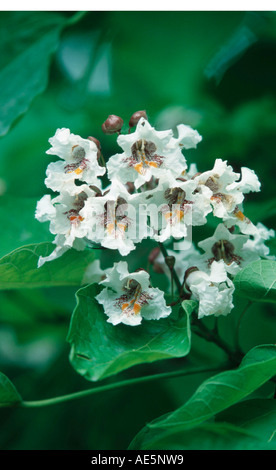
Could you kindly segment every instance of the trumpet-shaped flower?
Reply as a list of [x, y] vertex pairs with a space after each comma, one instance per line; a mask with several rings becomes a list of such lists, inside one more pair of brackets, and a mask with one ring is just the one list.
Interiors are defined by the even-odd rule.
[[225, 225], [222, 223], [217, 226], [213, 236], [199, 242], [197, 245], [205, 251], [205, 258], [210, 266], [214, 261], [218, 262], [221, 261], [225, 264], [225, 268], [228, 273], [234, 275], [243, 267], [250, 262], [259, 259], [259, 255], [253, 250], [247, 249], [246, 247], [249, 237], [243, 234], [237, 234], [231, 233]]
[[138, 195], [131, 195], [126, 189], [118, 180], [114, 179], [111, 184], [106, 190], [103, 195], [96, 197], [89, 197], [82, 214], [86, 219], [91, 221], [87, 234], [87, 238], [92, 241], [99, 243], [106, 248], [119, 250], [120, 254], [125, 257], [131, 251], [135, 249], [135, 242], [141, 241], [147, 234], [146, 226], [142, 236], [140, 230], [140, 235], [141, 239], [137, 239], [136, 227], [138, 211], [137, 210], [136, 203]]
[[72, 134], [68, 128], [57, 129], [55, 135], [48, 140], [52, 146], [46, 153], [52, 155], [58, 155], [62, 160], [50, 163], [46, 171], [46, 177], [45, 182], [46, 186], [54, 191], [62, 192], [66, 191], [73, 195], [78, 192], [77, 186], [74, 184], [77, 179], [91, 185], [95, 185], [100, 188], [101, 182], [99, 178], [106, 172], [105, 168], [99, 165], [97, 160], [98, 150], [97, 146], [92, 140], [84, 139], [77, 135]]
[[152, 211], [155, 211], [158, 216], [152, 217], [154, 228], [154, 233], [153, 238], [161, 242], [167, 240], [172, 236], [173, 238], [180, 239], [186, 236], [188, 228], [193, 225], [195, 226], [204, 225], [207, 221], [206, 217], [208, 213], [212, 211], [210, 200], [211, 192], [209, 188], [204, 187], [201, 192], [197, 192], [197, 184], [193, 179], [173, 178], [170, 174], [165, 177], [161, 177], [156, 188], [141, 194], [141, 199], [144, 197]]
[[111, 157], [107, 164], [108, 175], [111, 180], [116, 176], [122, 183], [133, 182], [137, 189], [153, 177], [159, 178], [163, 175], [170, 174], [175, 177], [180, 176], [187, 168], [186, 160], [181, 151], [182, 148], [188, 148], [195, 147], [201, 138], [198, 133], [187, 126], [182, 125], [178, 126], [178, 130], [179, 134], [178, 138], [174, 138], [172, 130], [160, 131], [156, 131], [145, 118], [141, 118], [138, 123], [134, 133], [119, 136], [117, 142], [124, 152]]
[[[81, 247], [79, 249], [84, 249], [86, 244], [83, 239], [87, 236], [90, 221], [85, 219], [82, 212], [89, 195], [91, 196], [94, 192], [87, 186], [82, 185], [79, 189], [79, 193], [73, 196], [67, 193], [61, 194], [51, 200], [51, 195], [45, 195], [38, 201], [35, 216], [40, 222], [50, 221], [50, 225], [49, 229], [51, 233], [57, 235], [54, 242], [57, 246], [54, 252], [51, 256], [39, 261], [40, 267], [45, 261], [49, 261], [60, 256], [66, 251], [72, 247]], [[78, 245], [77, 240], [81, 240]]]
[[254, 226], [248, 218], [244, 216], [239, 207], [244, 199], [244, 194], [253, 191], [260, 191], [260, 183], [254, 171], [244, 167], [241, 170], [241, 175], [234, 172], [232, 167], [220, 159], [217, 159], [213, 169], [200, 174], [194, 178], [197, 183], [199, 190], [203, 185], [208, 187], [213, 192], [210, 199], [213, 209], [214, 215], [234, 225], [238, 225], [243, 233], [254, 233]]
[[233, 299], [234, 285], [232, 281], [228, 278], [224, 263], [222, 260], [218, 262], [214, 261], [211, 266], [210, 272], [195, 270], [190, 272], [186, 279], [186, 288], [192, 294], [191, 298], [199, 301], [198, 318], [213, 315], [217, 316], [229, 314], [233, 307]]
[[139, 270], [129, 274], [127, 262], [118, 262], [111, 268], [106, 271], [106, 278], [99, 283], [106, 287], [96, 297], [97, 301], [103, 305], [104, 311], [108, 317], [107, 321], [115, 325], [121, 323], [132, 326], [139, 325], [144, 317], [145, 320], [155, 320], [166, 317], [171, 313], [171, 308], [166, 305], [163, 292], [157, 288], [150, 287], [150, 281], [149, 274], [143, 270]]

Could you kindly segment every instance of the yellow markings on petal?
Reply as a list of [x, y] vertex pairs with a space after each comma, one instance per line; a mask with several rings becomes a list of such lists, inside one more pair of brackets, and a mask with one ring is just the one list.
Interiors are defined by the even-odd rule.
[[145, 163], [152, 167], [157, 168], [158, 166], [157, 162], [151, 162], [145, 161]]
[[184, 211], [182, 210], [176, 210], [175, 212], [177, 220], [182, 220], [182, 219], [184, 216]]
[[126, 231], [127, 225], [123, 223], [117, 223], [117, 226], [119, 230]]
[[239, 210], [240, 211], [234, 212], [234, 214], [240, 221], [244, 221], [246, 218], [244, 214]]
[[74, 223], [75, 222], [81, 222], [85, 219], [82, 216], [78, 215], [73, 215], [69, 217], [70, 222]]
[[78, 168], [75, 170], [73, 171], [78, 175], [82, 173], [84, 171], [82, 170], [84, 169]]
[[134, 164], [134, 168], [139, 174], [143, 174], [144, 173], [143, 162], [141, 162], [139, 163], [135, 165]]
[[112, 234], [113, 234], [115, 228], [115, 224], [113, 223], [108, 223], [106, 228], [108, 233], [111, 235]]

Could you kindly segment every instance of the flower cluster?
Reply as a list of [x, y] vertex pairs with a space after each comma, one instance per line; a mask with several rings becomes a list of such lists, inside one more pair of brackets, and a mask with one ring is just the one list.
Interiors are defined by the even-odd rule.
[[[83, 138], [71, 133], [69, 129], [58, 129], [53, 137], [49, 139], [51, 147], [46, 153], [59, 157], [59, 160], [48, 165], [45, 182], [47, 188], [59, 194], [52, 198], [48, 193], [37, 202], [36, 217], [41, 222], [49, 221], [56, 248], [48, 257], [40, 257], [38, 266], [55, 259], [71, 248], [81, 250], [95, 246], [118, 251], [123, 258], [135, 250], [138, 243], [148, 238], [156, 242], [157, 247], [148, 257], [154, 271], [166, 273], [172, 281], [177, 277], [179, 281], [177, 285], [179, 298], [191, 298], [199, 301], [198, 318], [208, 315], [227, 315], [233, 308], [234, 277], [240, 269], [250, 262], [262, 257], [269, 258], [269, 250], [265, 243], [275, 233], [261, 224], [254, 225], [242, 211], [246, 193], [260, 191], [260, 183], [254, 171], [244, 167], [237, 174], [228, 163], [218, 158], [211, 170], [199, 173], [195, 164], [188, 165], [184, 155], [185, 149], [195, 149], [202, 138], [197, 131], [184, 124], [177, 125], [177, 136], [170, 130], [158, 131], [150, 125], [145, 111], [139, 111], [130, 118], [128, 133], [122, 134], [123, 120], [115, 115], [109, 116], [101, 128], [105, 134], [118, 134], [117, 142], [122, 151], [112, 156], [105, 163], [99, 141], [93, 137]], [[96, 298], [103, 307], [109, 322], [114, 324], [139, 325], [143, 318], [148, 320], [166, 317], [171, 313], [171, 307], [167, 305], [163, 291], [157, 287], [152, 287], [149, 273], [140, 265], [135, 272], [129, 273], [127, 261], [121, 261], [100, 274], [103, 289]], [[218, 223], [212, 236], [199, 242], [197, 248], [191, 241], [191, 228], [206, 225], [209, 215]], [[164, 248], [175, 240], [174, 250]], [[109, 181], [105, 186], [102, 181]]]

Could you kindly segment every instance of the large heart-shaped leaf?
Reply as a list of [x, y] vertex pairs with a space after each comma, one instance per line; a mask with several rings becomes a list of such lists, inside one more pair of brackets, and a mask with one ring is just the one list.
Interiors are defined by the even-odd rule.
[[45, 263], [42, 267], [37, 268], [39, 256], [47, 256], [54, 250], [55, 245], [46, 242], [37, 244], [27, 245], [17, 249], [5, 256], [0, 261], [0, 289], [32, 288], [45, 287], [84, 285], [92, 281], [93, 271], [93, 262], [95, 261], [97, 253], [89, 250], [79, 251], [72, 249], [68, 251], [59, 258], [50, 262]]
[[251, 263], [241, 270], [235, 277], [234, 281], [236, 294], [254, 301], [272, 302], [276, 302], [276, 261], [270, 260], [259, 260]]
[[189, 316], [196, 303], [189, 301], [184, 310], [180, 309], [178, 315], [178, 310], [168, 318], [159, 320], [143, 321], [141, 325], [133, 327], [120, 324], [115, 326], [107, 322], [107, 317], [103, 311], [102, 307], [94, 298], [98, 290], [95, 285], [90, 285], [79, 290], [77, 294], [77, 305], [72, 317], [68, 338], [71, 345], [70, 360], [75, 370], [89, 380], [94, 381], [113, 375], [137, 364], [153, 362], [158, 360], [185, 356], [190, 352], [191, 340]]
[[199, 425], [220, 412], [240, 401], [273, 377], [276, 372], [276, 345], [265, 345], [254, 348], [245, 356], [238, 369], [224, 372], [206, 380], [196, 391], [190, 399], [182, 406], [176, 410], [150, 423], [138, 433], [129, 447], [135, 449], [141, 449], [154, 448], [155, 444], [164, 439], [168, 439], [179, 430], [184, 431]]

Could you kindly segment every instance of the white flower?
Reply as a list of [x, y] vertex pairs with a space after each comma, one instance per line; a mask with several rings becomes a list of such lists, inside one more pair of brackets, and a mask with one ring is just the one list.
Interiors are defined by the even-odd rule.
[[209, 266], [214, 262], [222, 261], [225, 265], [226, 271], [231, 274], [234, 275], [243, 267], [250, 262], [259, 259], [258, 253], [247, 249], [245, 247], [248, 240], [248, 236], [243, 234], [237, 234], [231, 233], [225, 225], [222, 223], [217, 226], [213, 236], [199, 242], [197, 245], [205, 251], [205, 258]]
[[52, 146], [46, 153], [52, 155], [58, 155], [62, 160], [50, 163], [46, 171], [46, 177], [45, 182], [46, 186], [54, 191], [64, 192], [67, 191], [72, 195], [78, 192], [77, 187], [74, 183], [77, 179], [91, 185], [95, 185], [101, 188], [101, 182], [99, 178], [105, 173], [106, 169], [100, 166], [97, 159], [98, 149], [95, 143], [88, 139], [84, 139], [77, 135], [72, 134], [68, 128], [57, 129], [55, 135], [48, 140]]
[[176, 177], [181, 175], [187, 168], [186, 160], [181, 151], [183, 147], [188, 148], [195, 147], [200, 138], [199, 134], [186, 126], [178, 126], [179, 137], [174, 139], [172, 130], [161, 131], [157, 131], [150, 125], [146, 119], [141, 118], [138, 123], [135, 132], [127, 135], [120, 135], [117, 140], [119, 146], [123, 149], [123, 153], [112, 156], [107, 163], [108, 176], [112, 180], [115, 175], [122, 183], [133, 182], [137, 189], [153, 177], [159, 178], [163, 175], [170, 174]]
[[64, 235], [61, 235], [57, 234], [53, 242], [56, 246], [56, 248], [47, 256], [43, 256], [45, 257], [40, 256], [38, 262], [38, 269], [42, 266], [47, 262], [53, 261], [54, 260], [60, 257], [71, 248], [72, 248], [78, 251], [82, 251], [86, 248], [87, 244], [85, 240], [81, 239], [75, 239], [72, 244], [71, 246], [66, 245], [66, 239]]
[[[49, 229], [51, 233], [57, 235], [54, 242], [57, 246], [54, 252], [46, 259], [44, 258], [43, 262], [52, 260], [60, 256], [66, 251], [72, 247], [76, 247], [78, 243], [77, 240], [81, 240], [85, 238], [88, 232], [90, 221], [85, 219], [82, 212], [89, 195], [91, 196], [94, 192], [87, 186], [82, 185], [79, 189], [79, 193], [73, 196], [67, 193], [61, 194], [53, 199], [52, 200], [50, 195], [45, 195], [38, 201], [35, 216], [40, 222], [50, 221], [50, 225]], [[83, 249], [87, 242], [81, 241], [79, 249]], [[40, 260], [38, 265], [42, 265], [42, 260]]]
[[[198, 184], [199, 190], [202, 185], [206, 186], [212, 191], [212, 195], [210, 201], [213, 207], [213, 212], [215, 216], [223, 219], [223, 221], [231, 219], [232, 225], [237, 224], [240, 226], [240, 222], [244, 222], [241, 227], [245, 229], [244, 224], [250, 225], [251, 223], [241, 212], [238, 207], [243, 202], [245, 194], [251, 191], [260, 191], [260, 184], [257, 177], [253, 171], [245, 167], [241, 168], [241, 180], [240, 178], [240, 174], [234, 172], [232, 167], [220, 159], [216, 159], [214, 167], [212, 170], [202, 173], [194, 178]], [[251, 227], [248, 227], [247, 234]]]
[[106, 286], [96, 298], [99, 303], [103, 305], [104, 311], [108, 317], [107, 321], [115, 325], [122, 323], [128, 325], [135, 326], [140, 324], [143, 318], [147, 320], [155, 320], [166, 317], [171, 313], [171, 308], [165, 305], [164, 293], [157, 288], [150, 287], [150, 283], [149, 274], [143, 270], [139, 270], [129, 274], [127, 262], [114, 263], [114, 266], [106, 271], [106, 279], [99, 283]]
[[153, 238], [161, 242], [167, 240], [172, 236], [173, 238], [180, 239], [186, 236], [188, 227], [193, 225], [198, 226], [207, 223], [206, 215], [212, 211], [210, 202], [211, 190], [205, 186], [201, 192], [196, 191], [197, 187], [197, 183], [192, 179], [174, 178], [169, 173], [166, 177], [162, 176], [159, 180], [158, 186], [154, 189], [141, 194], [141, 199], [143, 198], [158, 215], [158, 217], [151, 217], [154, 222], [154, 233]]
[[232, 281], [227, 277], [227, 273], [223, 261], [218, 262], [214, 261], [211, 266], [211, 269], [209, 273], [197, 270], [191, 272], [186, 279], [186, 285], [192, 294], [191, 298], [199, 301], [198, 318], [213, 315], [217, 316], [229, 314], [233, 307], [233, 299], [234, 285]]
[[265, 241], [267, 241], [271, 238], [275, 238], [275, 231], [272, 229], [268, 229], [261, 223], [256, 224], [256, 231], [253, 236], [253, 238], [248, 239], [244, 246], [244, 249], [252, 252], [261, 257], [269, 259], [275, 260], [275, 256], [269, 255], [270, 249], [265, 245]]
[[[93, 242], [100, 243], [103, 247], [111, 249], [117, 249], [123, 257], [128, 255], [130, 251], [135, 250], [135, 243], [141, 241], [137, 236], [137, 217], [138, 213], [136, 203], [138, 196], [129, 194], [125, 187], [115, 178], [109, 187], [105, 191], [103, 195], [98, 197], [89, 197], [82, 212], [82, 216], [91, 222], [87, 234], [87, 238]], [[143, 235], [140, 230], [140, 235], [142, 238], [148, 234], [146, 230]]]

